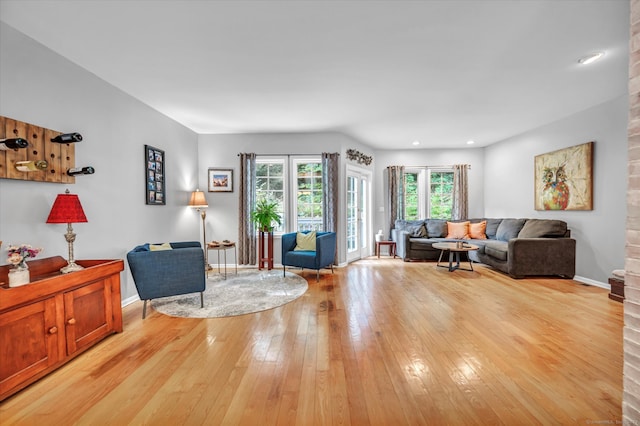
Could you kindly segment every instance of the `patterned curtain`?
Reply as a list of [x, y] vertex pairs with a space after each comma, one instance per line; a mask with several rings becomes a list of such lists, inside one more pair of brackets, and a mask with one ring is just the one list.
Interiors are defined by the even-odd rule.
[[338, 207], [339, 173], [339, 153], [322, 153], [322, 177], [323, 199], [322, 205], [323, 211], [323, 231], [337, 232], [338, 226]]
[[250, 219], [250, 215], [255, 205], [256, 199], [256, 153], [240, 153], [240, 177], [239, 200], [239, 224], [238, 259], [237, 263], [241, 265], [255, 265], [257, 261], [256, 251], [257, 245], [255, 228]]
[[459, 220], [468, 218], [468, 171], [469, 165], [465, 164], [458, 164], [453, 166], [454, 171], [453, 190], [452, 220]]
[[[404, 166], [388, 166], [387, 169], [388, 178], [387, 203], [387, 209], [389, 213], [389, 235], [394, 227], [396, 219], [404, 219]], [[390, 234], [388, 238], [392, 238]]]
[[[339, 153], [321, 153], [322, 171], [322, 177], [323, 199], [322, 205], [323, 211], [323, 231], [337, 232], [338, 228], [338, 203], [339, 181]], [[334, 259], [334, 264], [338, 265], [338, 251], [336, 248]]]

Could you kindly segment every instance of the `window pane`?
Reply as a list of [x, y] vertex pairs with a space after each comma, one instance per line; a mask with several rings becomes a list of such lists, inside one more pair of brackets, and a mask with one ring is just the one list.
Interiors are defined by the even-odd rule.
[[405, 220], [414, 220], [419, 219], [419, 202], [418, 179], [418, 173], [404, 173], [405, 211]]
[[311, 230], [322, 230], [322, 191], [321, 162], [316, 162], [298, 163], [296, 168], [297, 170], [296, 182], [297, 184], [296, 193], [297, 229], [298, 231]]
[[446, 171], [440, 171], [436, 172], [432, 172], [430, 176], [430, 182], [429, 209], [431, 218], [444, 219], [450, 219], [451, 217], [453, 197], [452, 198], [453, 186], [453, 172]]
[[278, 211], [282, 218], [282, 225], [274, 227], [274, 231], [279, 232], [283, 232], [286, 228], [286, 223], [284, 199], [284, 180], [282, 160], [273, 160], [272, 162], [264, 160], [260, 160], [256, 165], [256, 196], [257, 200], [263, 199], [267, 199], [271, 201], [275, 201], [278, 205]]

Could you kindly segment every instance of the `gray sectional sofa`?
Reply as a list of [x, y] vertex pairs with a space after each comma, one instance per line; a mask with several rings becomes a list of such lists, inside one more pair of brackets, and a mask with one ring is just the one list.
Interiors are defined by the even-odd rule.
[[[557, 275], [571, 279], [575, 274], [575, 261], [576, 241], [570, 237], [570, 232], [565, 221], [548, 219], [477, 218], [468, 220], [472, 223], [486, 222], [485, 239], [463, 239], [469, 243], [479, 246], [479, 250], [469, 252], [470, 260], [488, 265], [514, 277]], [[436, 219], [427, 219], [414, 221], [397, 220], [394, 228], [391, 232], [392, 238], [396, 243], [397, 254], [406, 261], [437, 260], [441, 251], [433, 248], [432, 243], [455, 240], [448, 238], [448, 221]]]

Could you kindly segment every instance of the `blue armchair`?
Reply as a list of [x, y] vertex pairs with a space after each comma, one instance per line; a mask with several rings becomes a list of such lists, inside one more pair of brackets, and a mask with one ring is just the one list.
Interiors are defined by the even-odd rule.
[[127, 253], [127, 259], [140, 299], [144, 301], [142, 318], [146, 317], [147, 301], [156, 298], [200, 292], [201, 307], [203, 307], [203, 295], [206, 285], [204, 252], [199, 242], [171, 242], [171, 250], [152, 251], [149, 244], [138, 246]]
[[316, 251], [295, 251], [297, 233], [290, 233], [282, 235], [282, 256], [283, 274], [286, 273], [286, 266], [291, 266], [317, 270], [317, 281], [319, 281], [319, 269], [330, 267], [333, 274], [333, 266], [336, 250], [336, 232], [316, 232]]

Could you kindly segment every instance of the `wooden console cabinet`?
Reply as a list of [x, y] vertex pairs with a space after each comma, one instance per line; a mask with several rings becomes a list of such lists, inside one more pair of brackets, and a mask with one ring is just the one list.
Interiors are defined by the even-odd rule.
[[86, 269], [68, 274], [59, 273], [59, 269], [68, 263], [61, 257], [53, 257], [28, 262], [32, 283], [18, 287], [8, 287], [8, 266], [0, 266], [0, 397], [1, 401], [59, 367], [110, 334], [122, 331], [122, 319], [120, 285], [120, 273], [124, 268], [123, 260], [81, 260], [75, 262]]

